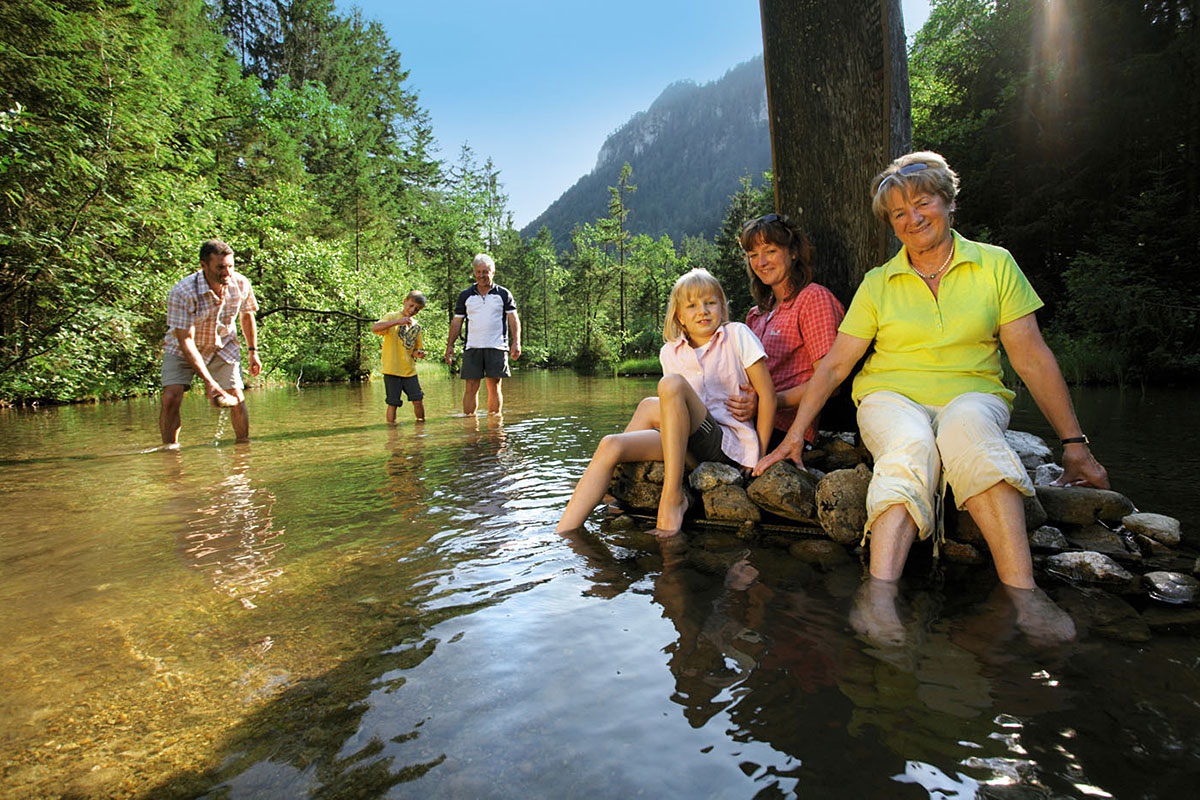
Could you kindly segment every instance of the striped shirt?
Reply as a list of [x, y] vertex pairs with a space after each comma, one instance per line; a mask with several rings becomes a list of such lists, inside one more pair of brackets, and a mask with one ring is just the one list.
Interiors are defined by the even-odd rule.
[[168, 298], [166, 319], [168, 328], [164, 341], [166, 351], [181, 358], [186, 357], [173, 330], [185, 330], [194, 326], [194, 340], [201, 356], [206, 361], [216, 354], [229, 364], [237, 363], [240, 359], [240, 350], [237, 335], [237, 324], [240, 313], [257, 311], [258, 306], [251, 284], [244, 275], [232, 271], [223, 299], [213, 292], [200, 269], [182, 279], [171, 288]]

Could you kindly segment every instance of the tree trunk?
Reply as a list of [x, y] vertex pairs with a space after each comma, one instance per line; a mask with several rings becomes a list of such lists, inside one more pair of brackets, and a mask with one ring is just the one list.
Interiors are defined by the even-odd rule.
[[831, 289], [843, 302], [848, 302], [865, 271], [879, 264], [899, 247], [892, 235], [870, 212], [870, 180], [890, 162], [911, 148], [911, 112], [904, 31], [899, 0], [760, 0], [777, 211], [798, 220], [814, 243], [816, 280]]

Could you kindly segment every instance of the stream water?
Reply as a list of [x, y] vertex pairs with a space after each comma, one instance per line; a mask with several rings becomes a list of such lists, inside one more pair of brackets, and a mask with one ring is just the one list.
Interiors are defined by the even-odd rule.
[[[600, 435], [620, 429], [653, 381], [579, 378], [568, 373], [529, 371], [508, 380], [503, 418], [458, 415], [461, 382], [424, 376], [430, 421], [416, 425], [406, 405], [396, 427], [385, 426], [382, 384], [254, 391], [248, 397], [253, 443], [235, 446], [227, 420], [189, 392], [180, 451], [157, 451], [155, 399], [0, 413], [0, 796], [189, 798], [560, 797], [1174, 797], [1190, 794], [1200, 773], [1200, 640], [1184, 631], [1142, 635], [1121, 617], [1146, 605], [1060, 584], [1045, 586], [1082, 628], [1079, 641], [1047, 649], [1017, 634], [990, 569], [918, 571], [904, 581], [910, 645], [884, 652], [855, 637], [846, 617], [863, 570], [854, 560], [822, 570], [794, 561], [784, 549], [701, 528], [666, 550], [640, 526], [594, 516], [586, 532], [560, 537], [553, 527]], [[1080, 417], [1114, 480], [1142, 509], [1180, 517], [1187, 536], [1200, 521], [1194, 483], [1196, 399], [1186, 393], [1101, 390], [1079, 395]], [[1048, 435], [1040, 418], [1021, 405], [1013, 426]], [[730, 566], [747, 561], [760, 575], [747, 589], [731, 578]]]

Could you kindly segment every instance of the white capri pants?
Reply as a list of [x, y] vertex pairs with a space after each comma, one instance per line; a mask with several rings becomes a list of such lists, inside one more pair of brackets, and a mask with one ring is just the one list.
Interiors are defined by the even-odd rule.
[[1003, 437], [1011, 415], [1007, 403], [995, 394], [966, 392], [943, 406], [924, 406], [896, 392], [878, 391], [863, 398], [856, 413], [862, 438], [875, 460], [873, 476], [868, 488], [865, 538], [877, 518], [892, 505], [903, 504], [918, 527], [918, 537], [922, 540], [937, 532], [936, 542], [943, 540], [943, 500], [947, 481], [953, 490], [959, 510], [967, 500], [1003, 480], [1028, 497], [1034, 494], [1033, 484], [1023, 464]]

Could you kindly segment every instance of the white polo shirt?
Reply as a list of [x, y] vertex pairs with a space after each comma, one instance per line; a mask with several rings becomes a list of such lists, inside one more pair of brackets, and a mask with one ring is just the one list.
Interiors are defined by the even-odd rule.
[[510, 291], [494, 283], [487, 295], [481, 295], [475, 283], [459, 294], [455, 307], [455, 318], [464, 320], [463, 327], [464, 349], [508, 349], [508, 337], [507, 314], [517, 310]]

